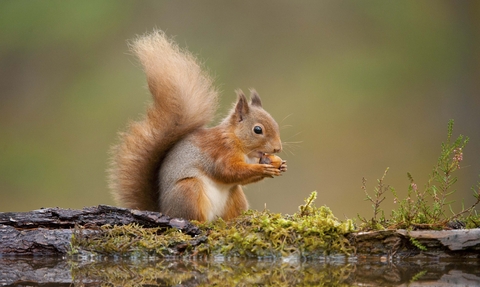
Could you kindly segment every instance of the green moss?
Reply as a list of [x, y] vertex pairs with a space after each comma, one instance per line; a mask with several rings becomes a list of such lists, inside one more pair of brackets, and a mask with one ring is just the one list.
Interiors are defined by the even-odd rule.
[[250, 257], [283, 257], [287, 256], [312, 257], [323, 256], [335, 253], [347, 254], [352, 251], [345, 234], [353, 231], [353, 222], [349, 220], [342, 222], [338, 221], [328, 207], [323, 206], [319, 208], [311, 208], [310, 213], [303, 216], [299, 213], [292, 216], [285, 216], [267, 211], [260, 212], [251, 210], [239, 217], [229, 222], [225, 222], [221, 220], [208, 224], [201, 225], [202, 229], [209, 232], [209, 240], [201, 245], [210, 254], [221, 254], [229, 256]]
[[466, 224], [465, 228], [469, 229], [474, 228], [479, 228], [480, 226], [480, 215], [476, 213], [476, 210], [475, 213], [471, 215], [467, 218], [465, 220], [465, 224]]
[[113, 226], [102, 226], [99, 232], [88, 235], [78, 230], [72, 240], [72, 250], [77, 250], [98, 254], [133, 257], [156, 256], [185, 256], [200, 257], [221, 255], [227, 257], [256, 258], [272, 258], [292, 256], [312, 258], [335, 254], [349, 254], [353, 250], [344, 235], [355, 230], [351, 220], [339, 221], [328, 207], [324, 206], [318, 208], [313, 205], [316, 195], [315, 191], [306, 200], [306, 204], [299, 207], [299, 213], [292, 215], [283, 215], [267, 211], [259, 211], [249, 210], [237, 218], [228, 222], [219, 219], [213, 222], [204, 224], [196, 223], [202, 229], [202, 234], [194, 238], [176, 229], [162, 230], [158, 228], [143, 228], [137, 225]]
[[416, 247], [420, 250], [425, 251], [427, 251], [427, 247], [422, 244], [418, 241], [418, 239], [411, 237], [409, 237], [409, 241]]
[[192, 242], [192, 237], [176, 229], [144, 228], [135, 224], [130, 225], [112, 226], [107, 225], [102, 227], [94, 233], [84, 233], [82, 229], [77, 229], [72, 239], [71, 250], [75, 250], [72, 255], [76, 253], [86, 252], [98, 255], [135, 257], [162, 256], [177, 255], [179, 252], [179, 246], [182, 248], [188, 248], [190, 240]]

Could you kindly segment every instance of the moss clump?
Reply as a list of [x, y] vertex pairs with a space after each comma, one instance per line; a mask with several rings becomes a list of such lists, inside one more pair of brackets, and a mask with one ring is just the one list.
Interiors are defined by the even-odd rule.
[[136, 224], [128, 224], [130, 225], [114, 226], [106, 225], [101, 227], [93, 233], [85, 232], [81, 229], [77, 229], [72, 238], [71, 249], [71, 254], [86, 253], [97, 255], [128, 257], [132, 257], [167, 256], [173, 256], [177, 255], [182, 251], [188, 248], [196, 242], [191, 236], [176, 229], [144, 228]]
[[354, 230], [353, 223], [350, 219], [342, 223], [336, 218], [328, 207], [324, 206], [317, 208], [312, 205], [317, 193], [313, 192], [304, 205], [300, 207], [300, 211], [292, 216], [285, 216], [267, 211], [262, 212], [250, 210], [241, 216], [229, 222], [218, 220], [212, 223], [200, 225], [202, 229], [207, 230], [209, 240], [198, 247], [201, 251], [210, 254], [222, 254], [228, 256], [249, 257], [283, 257], [288, 256], [313, 257], [324, 256], [336, 253], [347, 254], [353, 251], [344, 235]]
[[237, 218], [228, 222], [219, 219], [213, 222], [204, 224], [196, 223], [203, 232], [200, 236], [192, 237], [175, 229], [163, 230], [156, 228], [143, 228], [137, 225], [113, 226], [107, 226], [101, 227], [100, 231], [87, 235], [79, 231], [72, 240], [72, 250], [86, 251], [98, 254], [133, 257], [152, 256], [189, 256], [200, 257], [221, 255], [227, 257], [258, 258], [271, 258], [291, 256], [312, 258], [335, 254], [349, 254], [353, 249], [344, 235], [354, 230], [353, 222], [349, 219], [343, 222], [338, 220], [328, 207], [323, 206], [318, 208], [313, 205], [316, 195], [314, 191], [306, 201], [305, 205], [300, 206], [299, 212], [293, 215], [283, 215], [266, 211], [259, 211], [249, 210]]

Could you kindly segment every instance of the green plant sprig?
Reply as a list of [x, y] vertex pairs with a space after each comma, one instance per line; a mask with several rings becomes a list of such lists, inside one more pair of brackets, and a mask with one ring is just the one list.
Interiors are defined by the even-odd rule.
[[[394, 198], [394, 203], [398, 203], [398, 208], [391, 211], [391, 217], [388, 221], [382, 216], [380, 220], [377, 220], [378, 213], [381, 211], [380, 205], [385, 199], [384, 192], [389, 188], [384, 186], [384, 179], [389, 168], [387, 168], [374, 191], [374, 198], [369, 195], [366, 188], [366, 179], [361, 180], [363, 181], [362, 189], [367, 196], [366, 200], [372, 202], [373, 212], [373, 216], [371, 220], [358, 216], [363, 223], [362, 229], [371, 230], [376, 230], [385, 228], [424, 229], [435, 229], [448, 228], [448, 224], [453, 221], [461, 221], [463, 225], [469, 222], [468, 226], [478, 227], [478, 216], [475, 211], [476, 206], [480, 204], [480, 181], [473, 190], [473, 195], [476, 200], [468, 209], [463, 208], [459, 213], [452, 210], [450, 197], [457, 191], [453, 188], [458, 179], [453, 173], [460, 168], [460, 164], [463, 160], [463, 151], [470, 138], [459, 135], [454, 142], [452, 139], [454, 120], [450, 120], [447, 129], [447, 141], [441, 145], [441, 152], [436, 164], [423, 191], [419, 189], [412, 175], [407, 173], [410, 183], [408, 187], [406, 198], [400, 199], [394, 188], [390, 188]], [[449, 217], [446, 213], [446, 207], [453, 213]]]
[[[373, 216], [370, 221], [363, 217], [357, 216], [364, 224], [364, 229], [372, 230], [383, 229], [381, 223], [385, 221], [384, 211], [380, 209], [380, 204], [387, 198], [383, 195], [387, 192], [386, 191], [390, 189], [390, 186], [384, 186], [384, 179], [389, 169], [388, 167], [384, 173], [381, 179], [377, 179], [377, 185], [374, 190], [374, 199], [368, 194], [366, 186], [366, 179], [362, 177], [362, 185], [361, 187], [364, 192], [366, 196], [366, 201], [370, 201], [372, 204], [373, 212]], [[382, 213], [378, 221], [377, 219], [378, 213]]]

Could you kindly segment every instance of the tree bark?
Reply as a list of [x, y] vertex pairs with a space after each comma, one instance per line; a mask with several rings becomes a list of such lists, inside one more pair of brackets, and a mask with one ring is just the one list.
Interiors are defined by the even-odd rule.
[[[406, 258], [414, 259], [467, 258], [480, 258], [480, 229], [443, 230], [439, 231], [432, 230], [410, 231], [399, 229], [401, 230], [390, 230], [352, 233], [348, 235], [349, 240], [356, 249], [356, 256], [360, 258], [366, 258], [377, 257], [392, 261], [395, 258], [405, 259]], [[411, 241], [416, 242], [426, 250], [422, 250]]]
[[169, 217], [156, 212], [133, 210], [101, 205], [96, 207], [90, 207], [79, 210], [75, 210], [56, 208], [46, 208], [28, 212], [8, 213], [0, 213], [0, 256], [11, 255], [38, 255], [61, 256], [66, 255], [70, 247], [71, 238], [75, 231], [75, 227], [83, 227], [81, 232], [86, 233], [100, 232], [98, 227], [105, 225], [124, 225], [134, 223], [144, 227], [176, 228], [187, 234], [194, 236], [200, 233], [199, 229], [186, 220]]

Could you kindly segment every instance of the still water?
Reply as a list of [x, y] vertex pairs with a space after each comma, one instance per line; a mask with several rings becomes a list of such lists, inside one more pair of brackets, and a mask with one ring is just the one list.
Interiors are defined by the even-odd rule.
[[206, 260], [164, 259], [121, 260], [117, 259], [91, 260], [84, 258], [80, 260], [66, 260], [55, 258], [36, 258], [0, 257], [0, 286], [480, 286], [480, 260], [413, 262], [350, 261], [340, 258], [311, 261], [303, 261], [295, 259], [267, 260], [227, 260], [219, 258]]

